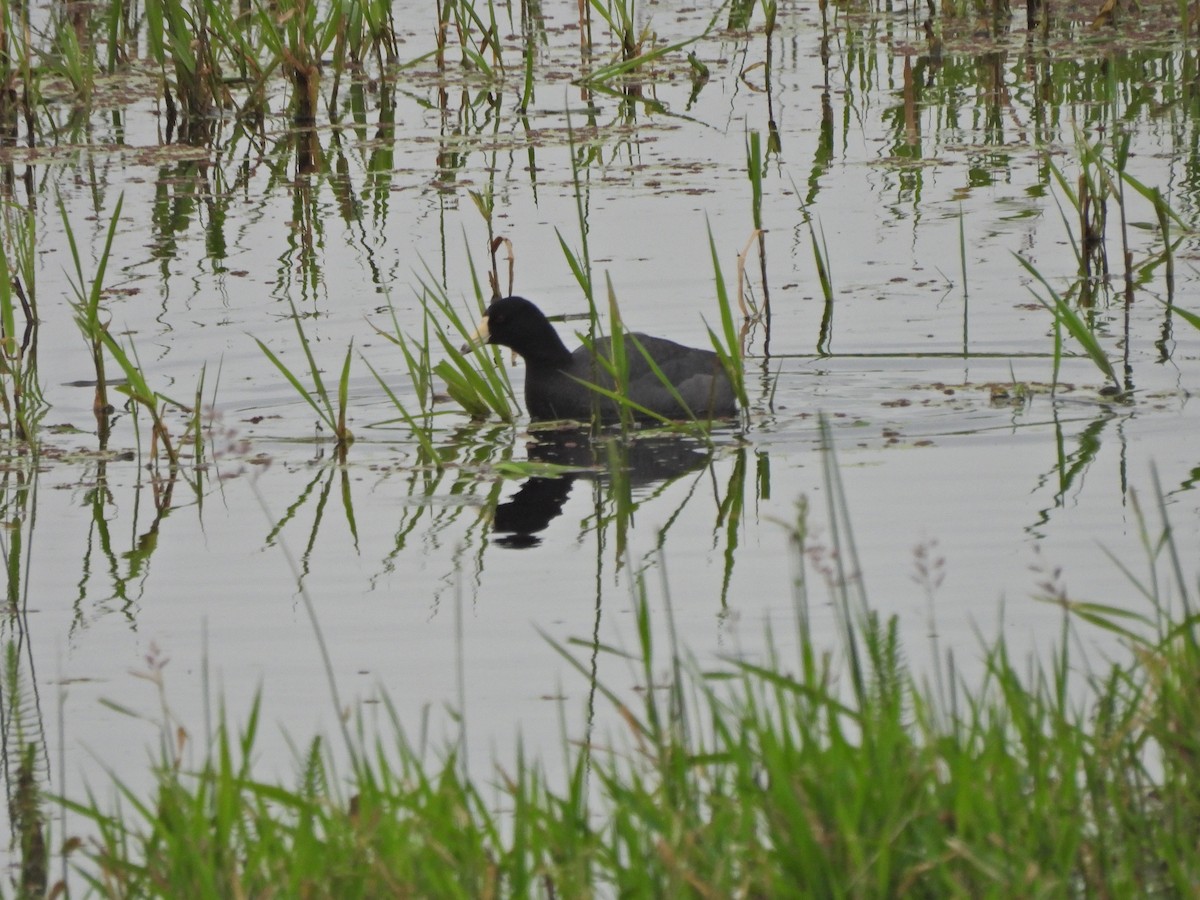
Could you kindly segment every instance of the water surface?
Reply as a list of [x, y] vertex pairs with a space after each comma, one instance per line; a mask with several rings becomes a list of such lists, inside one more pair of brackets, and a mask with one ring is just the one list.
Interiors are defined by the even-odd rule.
[[[1194, 54], [1149, 20], [1109, 37], [1060, 21], [1047, 41], [977, 22], [938, 22], [939, 59], [914, 16], [832, 8], [825, 27], [816, 5], [782, 5], [774, 32], [720, 28], [690, 46], [711, 74], [696, 90], [682, 51], [669, 54], [613, 94], [580, 89], [576, 25], [547, 11], [532, 106], [520, 116], [520, 35], [504, 40], [509, 72], [496, 80], [431, 62], [346, 83], [317, 128], [318, 164], [302, 174], [285, 83], [273, 85], [262, 131], [245, 133], [229, 115], [214, 121], [212, 141], [182, 145], [166, 132], [152, 65], [135, 61], [93, 115], [71, 119], [66, 95], [48, 105], [63, 129], [5, 149], [12, 208], [32, 210], [37, 243], [38, 368], [47, 403], [38, 457], [13, 444], [2, 479], [11, 614], [5, 638], [16, 648], [52, 790], [79, 796], [85, 782], [106, 790], [110, 772], [141, 785], [163, 717], [185, 729], [198, 755], [221, 704], [237, 722], [260, 693], [268, 727], [260, 755], [267, 771], [291, 772], [288, 742], [330, 732], [341, 712], [375, 717], [388, 697], [405, 728], [440, 748], [466, 730], [476, 772], [511, 758], [518, 734], [554, 768], [558, 734], [603, 736], [621, 726], [550, 642], [568, 643], [595, 678], [624, 691], [640, 676], [595, 646], [635, 646], [634, 597], [643, 584], [661, 642], [669, 610], [680, 644], [704, 664], [794, 649], [797, 583], [806, 586], [815, 640], [839, 646], [826, 576], [836, 571], [819, 416], [827, 416], [867, 596], [882, 614], [895, 617], [917, 669], [947, 647], [964, 673], [980, 671], [980, 637], [1005, 632], [1019, 653], [1043, 647], [1059, 633], [1063, 613], [1044, 594], [1138, 606], [1109, 554], [1135, 568], [1144, 560], [1135, 496], [1152, 509], [1155, 471], [1183, 554], [1197, 546], [1193, 391], [1198, 382], [1196, 330], [1168, 311], [1164, 242], [1153, 207], [1128, 182], [1124, 193], [1133, 289], [1127, 301], [1117, 202], [1109, 200], [1108, 277], [1095, 279], [1085, 315], [1128, 392], [1106, 396], [1101, 372], [1067, 336], [1055, 393], [1054, 319], [1017, 254], [1077, 303], [1079, 221], [1052, 165], [1075, 185], [1084, 143], [1129, 135], [1128, 173], [1161, 193], [1188, 228], [1196, 218]], [[476, 422], [454, 411], [437, 417], [432, 437], [452, 461], [440, 471], [421, 464], [420, 447], [366, 364], [408, 405], [417, 399], [401, 355], [374, 328], [422, 335], [427, 287], [439, 286], [470, 319], [488, 262], [488, 227], [470, 193], [492, 192], [495, 233], [512, 241], [516, 291], [558, 316], [585, 314], [587, 305], [559, 243], [581, 252], [580, 209], [597, 284], [609, 276], [628, 326], [700, 346], [719, 317], [709, 235], [731, 292], [753, 225], [746, 159], [749, 132], [762, 135], [765, 261], [749, 252], [747, 294], [761, 314], [745, 330], [748, 416], [701, 438], [661, 434], [617, 442], [529, 434], [528, 420]], [[72, 318], [69, 256], [59, 199], [91, 273], [119, 195], [124, 198], [105, 285], [110, 329], [132, 343], [151, 386], [189, 404], [201, 379], [210, 426], [202, 469], [189, 456], [177, 475], [151, 463], [148, 419], [118, 407], [102, 443], [92, 411], [92, 360]], [[355, 441], [342, 465], [314, 414], [253, 342], [260, 338], [290, 366], [306, 371], [291, 304], [330, 383], [353, 340], [349, 409]], [[640, 12], [663, 44], [703, 33], [715, 9], [646, 5]], [[1197, 311], [1194, 237], [1176, 224], [1174, 302]], [[431, 12], [397, 2], [404, 60], [428, 52]], [[548, 457], [580, 467], [569, 479], [521, 478], [501, 464]], [[808, 552], [802, 559], [790, 539], [801, 501], [809, 505]], [[313, 628], [327, 645], [342, 709], [332, 699]], [[832, 300], [821, 292], [813, 240], [829, 264]]]

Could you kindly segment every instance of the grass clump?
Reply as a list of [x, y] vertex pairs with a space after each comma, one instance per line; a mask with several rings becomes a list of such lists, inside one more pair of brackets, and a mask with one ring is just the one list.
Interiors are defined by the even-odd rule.
[[[77, 327], [89, 348], [95, 373], [95, 396], [93, 405], [102, 446], [106, 445], [109, 435], [111, 406], [108, 394], [109, 387], [127, 396], [133, 408], [144, 408], [151, 420], [150, 459], [156, 461], [160, 446], [172, 469], [179, 464], [178, 451], [170, 435], [166, 417], [169, 406], [191, 413], [185, 405], [151, 388], [131, 338], [127, 337], [128, 349], [111, 333], [108, 312], [101, 306], [105, 273], [108, 265], [124, 199], [122, 194], [117, 201], [106, 233], [105, 244], [98, 258], [96, 275], [90, 280], [84, 274], [82, 262], [72, 227], [60, 197], [59, 208], [75, 271], [75, 280], [71, 285], [76, 298], [71, 302]], [[112, 383], [106, 372], [105, 352], [119, 367], [124, 377], [120, 383]]]
[[[397, 347], [403, 356], [416, 407], [411, 409], [368, 361], [368, 367], [419, 445], [421, 463], [441, 467], [453, 453], [453, 448], [439, 445], [435, 440], [435, 384], [439, 378], [445, 385], [447, 395], [473, 418], [481, 419], [493, 414], [510, 424], [516, 416], [515, 396], [503, 368], [497, 365], [495, 348], [467, 347], [471, 340], [470, 322], [464, 319], [444, 291], [433, 280], [423, 283], [418, 298], [423, 310], [420, 335], [406, 334], [391, 307], [391, 331], [376, 326], [376, 333]], [[446, 356], [436, 364], [430, 364], [435, 340]]]
[[347, 424], [348, 412], [348, 387], [353, 348], [352, 341], [345, 355], [339, 377], [336, 396], [327, 388], [321, 376], [321, 371], [312, 352], [310, 342], [304, 330], [299, 314], [289, 297], [292, 318], [295, 323], [299, 340], [314, 387], [311, 391], [290, 367], [260, 339], [254, 338], [259, 348], [299, 395], [315, 412], [326, 429], [333, 434], [339, 458], [344, 462], [346, 452], [355, 439]]
[[1054, 383], [1057, 384], [1063, 354], [1062, 329], [1066, 330], [1109, 383], [1110, 389], [1115, 392], [1121, 391], [1121, 384], [1113, 365], [1095, 333], [1084, 318], [1072, 308], [1069, 302], [1059, 294], [1029, 261], [1018, 255], [1017, 260], [1030, 274], [1040, 282], [1050, 295], [1049, 301], [1034, 291], [1035, 298], [1055, 316], [1054, 371]]
[[[870, 609], [854, 572], [839, 568], [855, 557], [835, 472], [829, 479], [833, 541], [825, 574], [844, 628], [840, 653], [820, 652], [809, 633], [805, 578], [797, 579], [798, 654], [791, 659], [774, 650], [762, 661], [731, 660], [717, 672], [705, 671], [677, 647], [655, 645], [649, 592], [640, 585], [635, 652], [622, 653], [648, 687], [672, 672], [667, 686], [641, 691], [637, 705], [603, 683], [595, 689], [615, 706], [623, 733], [569, 745], [567, 776], [558, 789], [523, 755], [487, 789], [463, 774], [456, 754], [434, 761], [410, 742], [393, 710], [396, 742], [372, 741], [360, 729], [350, 748], [351, 772], [342, 776], [319, 739], [300, 757], [293, 786], [261, 782], [251, 771], [260, 712], [256, 705], [240, 735], [222, 726], [200, 766], [183, 766], [174, 726], [165, 728], [158, 784], [149, 798], [120, 787], [121, 807], [104, 812], [94, 797], [67, 805], [93, 822], [99, 836], [78, 868], [102, 896], [591, 896], [1105, 896], [1189, 895], [1200, 877], [1197, 841], [1200, 707], [1193, 689], [1200, 666], [1193, 589], [1184, 578], [1168, 524], [1153, 532], [1139, 510], [1150, 575], [1124, 574], [1149, 605], [1147, 614], [1076, 601], [1058, 584], [1047, 584], [1044, 597], [1065, 609], [1062, 637], [1046, 664], [1014, 662], [1002, 638], [985, 649], [982, 682], [968, 686], [951, 663], [939, 669], [934, 689], [906, 663], [896, 626]], [[1123, 636], [1130, 658], [1080, 676], [1069, 613]], [[798, 561], [820, 558], [823, 549], [810, 545], [803, 508], [790, 533]], [[556, 644], [573, 668], [590, 679], [591, 662]]]

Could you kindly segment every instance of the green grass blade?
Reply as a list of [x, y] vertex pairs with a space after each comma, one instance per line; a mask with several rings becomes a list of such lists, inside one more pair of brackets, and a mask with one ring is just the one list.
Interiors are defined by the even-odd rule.
[[252, 338], [261, 350], [296, 391], [310, 406], [318, 416], [329, 428], [331, 432], [336, 432], [336, 423], [326, 410], [314, 398], [311, 391], [302, 384], [297, 377], [289, 368], [264, 342], [257, 338]]
[[340, 441], [348, 441], [351, 436], [346, 426], [346, 421], [348, 402], [348, 387], [353, 347], [353, 339], [351, 339], [344, 362], [339, 382], [338, 401], [338, 426], [336, 433]]
[[1036, 299], [1051, 312], [1055, 315], [1057, 321], [1061, 323], [1102, 373], [1119, 389], [1120, 383], [1111, 363], [1093, 332], [1082, 319], [1046, 280], [1032, 264], [1021, 256], [1016, 255], [1018, 261], [1049, 293], [1052, 300], [1048, 301], [1036, 292], [1031, 291]]
[[722, 273], [719, 256], [710, 225], [708, 227], [708, 236], [721, 324], [722, 339], [718, 339], [711, 328], [708, 329], [714, 347], [729, 379], [739, 404], [744, 411], [750, 406], [745, 384], [744, 363], [742, 357], [740, 339], [733, 315], [732, 306]]
[[1195, 329], [1200, 329], [1200, 315], [1191, 312], [1183, 309], [1178, 306], [1171, 306], [1171, 309]]
[[413, 436], [426, 458], [433, 462], [440, 468], [442, 461], [436, 445], [432, 440], [430, 428], [420, 425], [374, 367], [364, 357], [363, 361], [400, 415], [403, 420], [409, 427]]

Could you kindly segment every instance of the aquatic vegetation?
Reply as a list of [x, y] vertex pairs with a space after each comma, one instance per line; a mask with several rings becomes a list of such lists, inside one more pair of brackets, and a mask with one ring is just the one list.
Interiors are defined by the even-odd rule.
[[299, 340], [314, 387], [311, 391], [284, 361], [259, 338], [254, 339], [260, 349], [300, 396], [317, 414], [324, 426], [333, 434], [339, 456], [343, 459], [354, 437], [347, 424], [348, 386], [353, 350], [353, 341], [347, 349], [338, 381], [336, 402], [327, 388], [313, 353], [298, 312], [293, 303], [291, 310]]
[[[149, 51], [163, 76], [163, 98], [169, 122], [178, 116], [182, 118], [181, 134], [186, 141], [193, 136], [202, 138], [206, 133], [204, 123], [214, 106], [223, 104], [225, 96], [217, 54], [210, 38], [209, 19], [209, 4], [201, 0], [188, 3], [178, 3], [167, 0], [150, 0], [146, 5], [146, 34]], [[168, 66], [172, 76], [167, 76]]]
[[[1196, 535], [1186, 511], [1200, 482], [1180, 431], [1191, 423], [1198, 342], [1192, 303], [1200, 197], [1194, 16], [1174, 0], [1084, 10], [1071, 4], [730, 2], [710, 10], [594, 0], [574, 6], [448, 0], [397, 16], [388, 0], [0, 4], [0, 527], [9, 611], [0, 628], [24, 668], [3, 693], [60, 694], [61, 742], [42, 701], [3, 721], [12, 893], [87, 892], [79, 873], [51, 885], [66, 853], [104, 893], [688, 894], [880, 894], [1181, 893], [1195, 883], [1186, 809], [1160, 803], [1187, 788], [1136, 756], [1190, 732], [1187, 710], [1155, 732], [1146, 713], [1172, 651], [1144, 609], [1084, 604], [1049, 576], [1044, 595], [1121, 640], [1089, 686], [1074, 642], [1040, 672], [1009, 662], [1052, 629], [1025, 602], [1005, 643], [962, 651], [1003, 596], [1020, 605], [1031, 553], [1070, 542], [1063, 568], [1096, 585], [1093, 536], [1125, 553], [1137, 474], [1152, 456], [1164, 465], [1181, 548]], [[494, 295], [549, 298], [603, 355], [618, 428], [552, 431], [524, 416], [502, 351], [461, 345]], [[211, 663], [237, 709], [260, 683], [264, 705], [218, 732], [194, 705], [164, 733], [161, 801], [110, 734], [150, 635], [172, 643], [144, 674], [159, 686], [167, 652], [191, 675], [206, 670], [200, 623], [221, 623]], [[648, 354], [628, 325], [713, 346], [738, 396], [741, 420], [638, 427], [629, 380]], [[335, 616], [322, 664], [350, 688], [330, 701], [338, 725], [381, 713], [383, 744], [346, 735], [299, 750], [294, 782], [274, 784], [280, 754], [260, 715], [296, 734], [313, 710], [304, 614]], [[946, 639], [924, 653], [896, 557], [938, 539], [955, 546], [970, 586], [927, 622]], [[841, 498], [843, 486], [812, 463], [820, 442], [846, 453], [845, 493], [870, 498], [868, 558], [857, 560], [840, 513], [823, 534], [792, 512], [796, 496]], [[53, 794], [81, 795], [44, 757], [53, 744], [98, 793], [55, 817]], [[838, 599], [795, 606], [796, 635], [781, 627], [789, 585], [801, 596], [825, 579]], [[74, 723], [83, 703], [96, 756], [80, 761]], [[95, 766], [112, 764], [126, 789], [111, 805]], [[545, 740], [561, 685], [565, 741]], [[500, 732], [519, 720], [526, 741], [512, 754]], [[445, 757], [429, 752], [428, 725], [449, 735]], [[937, 564], [923, 557], [922, 593], [936, 592]], [[298, 534], [293, 571], [270, 565]], [[934, 669], [936, 693], [914, 688]]]
[[1113, 391], [1121, 391], [1121, 385], [1112, 364], [1093, 331], [1084, 320], [1027, 260], [1018, 257], [1019, 261], [1033, 277], [1037, 279], [1050, 295], [1049, 301], [1037, 293], [1033, 296], [1055, 316], [1054, 380], [1057, 384], [1063, 350], [1060, 328], [1065, 327], [1068, 333], [1107, 379]]
[[710, 227], [708, 235], [720, 321], [720, 331], [708, 330], [713, 347], [733, 388], [742, 411], [749, 410], [750, 404], [746, 388], [745, 373], [740, 334], [735, 324], [731, 303], [722, 273], [719, 256]]
[[149, 453], [151, 460], [157, 460], [157, 449], [160, 443], [171, 467], [179, 465], [178, 452], [166, 423], [167, 405], [187, 410], [184, 405], [151, 388], [144, 375], [142, 364], [130, 339], [128, 351], [112, 334], [107, 326], [99, 331], [100, 341], [110, 357], [114, 360], [124, 376], [124, 382], [113, 385], [116, 391], [129, 397], [130, 401], [147, 412], [152, 423]]
[[515, 416], [515, 395], [503, 367], [496, 365], [495, 350], [482, 347], [469, 347], [474, 329], [469, 320], [463, 318], [443, 290], [427, 283], [421, 298], [427, 321], [433, 326], [434, 333], [447, 358], [434, 365], [433, 373], [444, 380], [448, 394], [475, 418], [494, 414], [509, 423]]
[[108, 384], [103, 349], [103, 335], [108, 325], [101, 320], [100, 305], [104, 275], [119, 217], [122, 201], [118, 200], [115, 213], [111, 218], [104, 249], [99, 258], [96, 275], [89, 283], [83, 272], [82, 263], [65, 209], [60, 202], [60, 210], [66, 234], [70, 243], [76, 274], [76, 281], [72, 286], [77, 296], [73, 304], [76, 324], [89, 347], [95, 375], [95, 396], [93, 408], [100, 429], [101, 445], [105, 445], [107, 432], [107, 415], [111, 408], [108, 398]]
[[364, 358], [364, 362], [418, 442], [420, 449], [420, 461], [425, 464], [439, 464], [441, 459], [433, 436], [432, 411], [434, 396], [433, 380], [430, 362], [430, 341], [428, 316], [423, 323], [424, 331], [420, 342], [409, 340], [397, 321], [394, 307], [389, 304], [392, 328], [390, 332], [376, 326], [375, 331], [398, 348], [403, 356], [411, 384], [417, 399], [418, 409], [414, 413], [401, 401], [392, 388], [369, 361]]
[[[108, 314], [101, 309], [104, 279], [124, 200], [123, 196], [116, 201], [108, 227], [104, 246], [98, 258], [96, 273], [90, 280], [86, 278], [72, 228], [61, 200], [59, 207], [65, 233], [69, 242], [76, 278], [72, 286], [76, 296], [72, 304], [76, 325], [89, 347], [96, 377], [93, 410], [96, 417], [102, 448], [107, 444], [111, 407], [108, 395], [109, 387], [127, 396], [136, 408], [144, 408], [151, 420], [150, 459], [157, 462], [159, 445], [173, 469], [179, 464], [179, 457], [166, 422], [167, 406], [188, 409], [183, 404], [150, 387], [130, 338], [128, 349], [112, 335]], [[108, 377], [105, 361], [106, 354], [116, 363], [124, 378], [116, 383]]]

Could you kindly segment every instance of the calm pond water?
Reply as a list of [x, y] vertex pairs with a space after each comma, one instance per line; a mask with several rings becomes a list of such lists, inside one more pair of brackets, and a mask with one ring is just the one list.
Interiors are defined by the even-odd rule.
[[[384, 79], [347, 80], [318, 121], [316, 159], [304, 175], [284, 82], [268, 85], [269, 115], [257, 130], [216, 118], [209, 143], [174, 143], [148, 59], [96, 80], [94, 113], [73, 115], [68, 83], [46, 79], [43, 130], [1, 151], [10, 172], [8, 222], [27, 210], [36, 237], [37, 367], [46, 402], [39, 457], [11, 444], [0, 487], [11, 616], [4, 620], [53, 792], [108, 791], [109, 773], [142, 786], [164, 716], [190, 733], [189, 753], [199, 755], [220, 703], [238, 723], [260, 692], [268, 726], [260, 746], [264, 777], [291, 774], [290, 744], [332, 732], [338, 716], [300, 586], [310, 595], [343, 706], [372, 720], [389, 697], [408, 733], [441, 748], [458, 737], [462, 712], [474, 771], [486, 777], [523, 742], [556, 767], [558, 736], [612, 735], [620, 725], [549, 642], [566, 643], [596, 678], [621, 692], [639, 686], [637, 672], [595, 646], [635, 646], [635, 582], [643, 577], [660, 642], [669, 608], [681, 643], [704, 665], [794, 648], [794, 586], [807, 581], [815, 637], [837, 650], [836, 619], [824, 581], [833, 559], [819, 413], [828, 418], [868, 599], [884, 615], [897, 615], [910, 660], [928, 666], [932, 631], [968, 676], [980, 669], [980, 637], [1005, 632], [1017, 652], [1033, 651], [1058, 635], [1063, 613], [1038, 597], [1061, 587], [1071, 598], [1138, 607], [1143, 601], [1109, 557], [1144, 571], [1135, 497], [1152, 512], [1156, 471], [1186, 564], [1197, 549], [1197, 330], [1170, 310], [1164, 237], [1153, 206], [1135, 184], [1159, 189], [1170, 208], [1175, 303], [1197, 313], [1197, 56], [1158, 19], [1125, 22], [1114, 32], [1056, 20], [1049, 38], [1028, 40], [1023, 20], [997, 32], [985, 20], [938, 21], [942, 46], [932, 55], [916, 10], [837, 9], [785, 2], [769, 39], [756, 7], [747, 29], [730, 30], [725, 9], [706, 38], [664, 55], [621, 91], [582, 90], [575, 8], [541, 12], [534, 99], [522, 118], [521, 24], [502, 17], [503, 77], [420, 61]], [[474, 282], [488, 267], [488, 226], [471, 194], [492, 192], [494, 233], [511, 241], [517, 292], [558, 316], [587, 312], [559, 240], [579, 253], [581, 209], [597, 285], [609, 277], [629, 327], [701, 346], [719, 317], [709, 234], [730, 291], [754, 226], [746, 149], [751, 131], [762, 135], [764, 259], [750, 249], [746, 290], [760, 312], [744, 339], [752, 407], [743, 424], [716, 428], [710, 440], [659, 434], [630, 441], [614, 481], [608, 442], [578, 435], [530, 437], [523, 415], [512, 425], [449, 413], [434, 419], [433, 438], [452, 464], [433, 470], [367, 364], [413, 409], [418, 400], [400, 352], [374, 330], [398, 327], [422, 341], [425, 286], [440, 286], [467, 319], [477, 315]], [[150, 466], [149, 420], [119, 406], [103, 453], [92, 410], [94, 366], [71, 311], [73, 267], [59, 199], [90, 277], [119, 197], [124, 196], [102, 299], [110, 330], [132, 344], [150, 387], [191, 404], [201, 377], [211, 425], [204, 468]], [[1110, 162], [1128, 137], [1124, 221], [1133, 275], [1127, 304], [1120, 206], [1110, 197], [1105, 244], [1112, 276], [1091, 281], [1091, 304], [1080, 308], [1079, 220], [1067, 189], [1077, 190], [1083, 147], [1098, 143]], [[254, 343], [259, 338], [310, 384], [289, 299], [331, 384], [352, 342], [349, 423], [357, 439], [341, 466], [313, 412]], [[1110, 397], [1099, 369], [1064, 331], [1059, 391], [1053, 395], [1055, 322], [1022, 256], [1085, 317], [1129, 393]], [[663, 46], [702, 34], [719, 7], [645, 3], [638, 15]], [[433, 14], [424, 4], [395, 3], [402, 62], [432, 51]], [[567, 479], [526, 478], [501, 463], [551, 459], [586, 467]], [[809, 554], [799, 559], [789, 537], [802, 498], [810, 504]], [[829, 265], [831, 300], [822, 293], [813, 242]], [[688, 50], [709, 68], [707, 82], [692, 81]], [[593, 34], [601, 63], [613, 52], [600, 23]], [[1116, 649], [1085, 631], [1093, 655]], [[167, 419], [177, 438], [186, 418], [174, 409]], [[922, 580], [920, 559], [945, 560]]]

